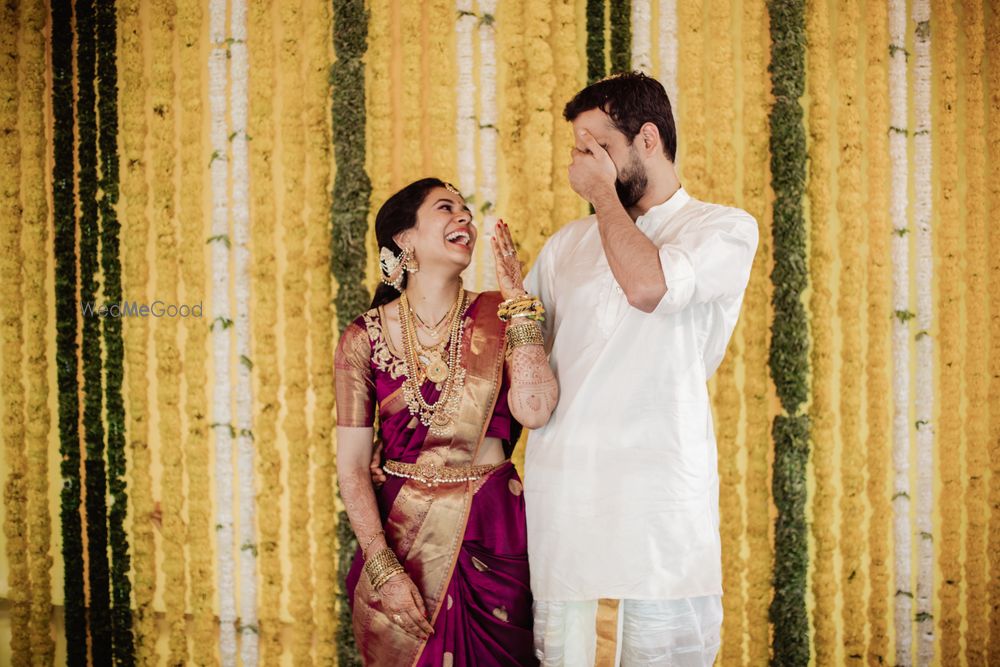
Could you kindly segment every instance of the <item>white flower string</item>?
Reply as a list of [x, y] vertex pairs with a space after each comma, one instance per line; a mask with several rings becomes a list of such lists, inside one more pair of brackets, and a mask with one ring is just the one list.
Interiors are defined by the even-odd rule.
[[[473, 0], [457, 0], [456, 41], [457, 80], [456, 91], [456, 116], [458, 187], [464, 197], [475, 199], [476, 173], [476, 130], [474, 69], [475, 65], [474, 32], [477, 18], [473, 10]], [[478, 284], [476, 279], [478, 247], [474, 249], [472, 260], [465, 272], [465, 281], [477, 290]]]
[[235, 566], [233, 554], [233, 472], [231, 464], [233, 428], [232, 424], [230, 370], [230, 332], [228, 212], [227, 189], [227, 164], [228, 152], [226, 106], [228, 45], [225, 37], [226, 17], [226, 0], [211, 0], [209, 4], [211, 52], [209, 58], [209, 90], [212, 156], [210, 166], [212, 201], [212, 338], [214, 379], [212, 420], [215, 443], [216, 507], [216, 532], [219, 586], [220, 646], [221, 664], [225, 667], [235, 666], [237, 662], [235, 579]]
[[632, 33], [631, 46], [631, 61], [632, 69], [641, 71], [647, 74], [652, 74], [651, 36], [652, 22], [650, 0], [632, 0], [630, 20]]
[[893, 510], [894, 542], [894, 619], [896, 642], [896, 664], [909, 665], [912, 661], [912, 576], [910, 455], [911, 433], [910, 410], [910, 318], [909, 226], [907, 216], [909, 167], [907, 151], [907, 122], [908, 110], [906, 38], [906, 0], [890, 0], [889, 11], [890, 49], [889, 79], [890, 119], [889, 137], [892, 187], [890, 209], [894, 232], [892, 242], [893, 288], [893, 308], [896, 315], [893, 321], [893, 456], [894, 478]]
[[917, 498], [918, 564], [916, 594], [916, 618], [918, 622], [917, 665], [930, 665], [933, 659], [934, 645], [933, 595], [934, 551], [933, 539], [934, 427], [932, 423], [934, 408], [933, 343], [930, 335], [933, 311], [932, 197], [931, 166], [931, 93], [930, 8], [928, 0], [916, 0], [911, 8], [914, 31], [914, 108], [915, 114], [914, 143], [915, 184], [914, 217], [916, 240], [916, 359], [916, 386]]
[[236, 414], [238, 509], [239, 513], [239, 611], [240, 657], [243, 667], [254, 667], [258, 661], [257, 595], [257, 551], [255, 513], [252, 380], [250, 363], [251, 347], [250, 313], [249, 180], [247, 133], [248, 93], [247, 0], [233, 0], [230, 25], [231, 35], [230, 59], [232, 80], [231, 86], [233, 209], [236, 315], [234, 323], [237, 353], [240, 361], [237, 365]]
[[660, 0], [658, 10], [658, 36], [659, 66], [658, 79], [664, 86], [672, 106], [676, 110], [677, 100], [677, 0]]
[[480, 14], [478, 33], [480, 57], [479, 62], [480, 103], [479, 126], [479, 168], [476, 190], [476, 209], [481, 242], [477, 243], [480, 256], [481, 275], [475, 286], [477, 290], [496, 289], [495, 260], [488, 241], [495, 233], [496, 218], [494, 211], [497, 198], [497, 184], [496, 175], [498, 170], [496, 146], [498, 138], [496, 92], [496, 65], [495, 42], [496, 30], [493, 19], [496, 12], [496, 0], [482, 0], [479, 4]]

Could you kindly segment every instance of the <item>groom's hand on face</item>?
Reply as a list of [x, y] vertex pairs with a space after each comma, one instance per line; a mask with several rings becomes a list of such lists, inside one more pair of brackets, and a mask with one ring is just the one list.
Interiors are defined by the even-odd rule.
[[569, 167], [569, 179], [571, 187], [582, 197], [592, 204], [601, 196], [608, 195], [615, 196], [615, 183], [617, 176], [617, 169], [609, 154], [587, 130], [580, 130], [576, 132], [578, 146], [572, 149], [572, 161]]

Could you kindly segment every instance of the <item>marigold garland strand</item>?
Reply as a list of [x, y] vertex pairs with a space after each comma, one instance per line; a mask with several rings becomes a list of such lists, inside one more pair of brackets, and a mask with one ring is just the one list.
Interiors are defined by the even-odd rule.
[[840, 160], [837, 169], [838, 193], [836, 207], [840, 223], [838, 255], [841, 261], [837, 307], [841, 337], [841, 362], [839, 372], [839, 390], [841, 487], [839, 540], [841, 556], [842, 614], [844, 659], [855, 664], [863, 660], [865, 645], [865, 617], [857, 611], [864, 607], [866, 583], [861, 575], [864, 542], [863, 525], [866, 512], [863, 495], [865, 454], [860, 422], [864, 376], [864, 359], [861, 321], [866, 258], [862, 247], [856, 240], [864, 235], [863, 156], [860, 107], [863, 93], [856, 84], [858, 71], [860, 8], [855, 0], [844, 0], [837, 5], [838, 13], [835, 53], [839, 99], [837, 117]]
[[455, 24], [455, 4], [453, 0], [431, 0], [425, 4], [425, 21], [428, 29], [423, 52], [426, 64], [424, 80], [426, 87], [426, 102], [423, 109], [422, 139], [429, 162], [424, 161], [423, 174], [439, 174], [441, 178], [451, 180], [455, 178], [456, 164], [456, 152], [455, 135], [451, 130], [456, 124], [456, 105], [454, 97], [456, 54], [454, 32], [450, 27]]
[[830, 234], [830, 218], [833, 212], [830, 199], [831, 177], [830, 157], [831, 131], [829, 80], [833, 55], [830, 48], [829, 17], [826, 3], [812, 0], [807, 2], [808, 80], [810, 98], [809, 123], [810, 143], [809, 147], [810, 261], [811, 284], [810, 315], [812, 342], [812, 399], [810, 410], [813, 449], [812, 468], [815, 479], [812, 531], [815, 547], [811, 584], [816, 603], [812, 617], [815, 630], [814, 645], [818, 664], [838, 663], [838, 630], [835, 616], [839, 577], [834, 568], [837, 539], [833, 522], [836, 503], [835, 452], [835, 378], [834, 353], [833, 246]]
[[702, 0], [679, 3], [678, 10], [679, 35], [677, 73], [679, 91], [684, 91], [675, 102], [674, 113], [678, 128], [678, 153], [675, 160], [679, 168], [681, 179], [694, 197], [704, 196], [700, 188], [709, 188], [709, 175], [707, 161], [707, 150], [704, 139], [706, 135], [703, 67], [705, 40], [702, 30], [703, 4]]
[[[127, 367], [127, 456], [130, 461], [130, 482], [133, 585], [135, 608], [134, 626], [137, 664], [144, 665], [154, 663], [157, 634], [153, 604], [156, 578], [151, 469], [151, 451], [149, 446], [148, 355], [149, 325], [146, 317], [129, 317], [123, 324], [125, 362]], [[132, 93], [120, 96], [121, 199], [119, 207], [122, 223], [123, 298], [129, 302], [148, 303], [146, 292], [149, 275], [146, 254], [149, 231], [146, 210], [148, 199], [145, 154], [147, 138], [146, 113], [146, 81], [143, 71], [143, 34], [137, 0], [123, 0], [117, 4], [118, 38], [121, 89]]]
[[[330, 197], [329, 182], [332, 155], [328, 103], [330, 91], [326, 58], [307, 66], [304, 87], [306, 137], [305, 198], [307, 220], [311, 221], [308, 228], [309, 314], [309, 334], [310, 384], [315, 396], [312, 430], [310, 435], [315, 465], [311, 484], [313, 507], [313, 536], [317, 547], [314, 557], [315, 594], [313, 604], [317, 636], [324, 639], [316, 644], [316, 660], [321, 665], [333, 665], [336, 657], [336, 646], [330, 639], [336, 634], [336, 509], [334, 496], [335, 462], [332, 446], [334, 406], [333, 381], [333, 327], [334, 315], [332, 311]], [[331, 52], [330, 31], [330, 7], [324, 3], [307, 3], [304, 7], [304, 51], [313, 54], [327, 54]]]
[[88, 636], [86, 620], [82, 526], [80, 511], [81, 502], [78, 361], [78, 327], [74, 160], [74, 107], [73, 74], [74, 39], [72, 28], [72, 8], [68, 0], [51, 0], [52, 113], [54, 118], [53, 135], [53, 198], [55, 274], [56, 349], [62, 489], [60, 502], [67, 653], [67, 663], [72, 666], [88, 664]]
[[279, 62], [282, 69], [281, 86], [281, 131], [284, 191], [282, 217], [284, 228], [291, 231], [285, 235], [286, 268], [281, 278], [284, 295], [284, 322], [287, 353], [283, 362], [287, 378], [284, 396], [286, 411], [282, 426], [288, 445], [288, 486], [290, 497], [289, 525], [291, 562], [289, 590], [289, 610], [293, 620], [291, 653], [295, 664], [303, 664], [311, 660], [314, 625], [312, 614], [312, 573], [310, 552], [309, 468], [311, 464], [310, 437], [306, 417], [308, 370], [305, 364], [308, 328], [300, 325], [306, 317], [301, 296], [308, 291], [308, 274], [304, 271], [305, 239], [297, 232], [308, 225], [303, 209], [305, 130], [303, 123], [302, 77], [299, 70], [303, 55], [298, 40], [303, 28], [301, 2], [281, 2], [282, 39], [279, 45]]
[[[16, 24], [20, 34], [17, 84], [18, 126], [20, 137], [21, 242], [24, 256], [23, 289], [25, 326], [24, 341], [26, 388], [26, 418], [28, 551], [31, 593], [29, 642], [35, 664], [49, 664], [54, 660], [55, 644], [51, 627], [52, 605], [51, 587], [52, 571], [49, 466], [49, 436], [51, 416], [48, 405], [49, 391], [47, 346], [50, 302], [46, 285], [48, 272], [49, 215], [44, 168], [48, 148], [45, 134], [46, 76], [45, 4], [41, 2], [20, 3], [20, 15]], [[18, 170], [11, 169], [4, 172], [13, 176]], [[4, 211], [17, 211], [5, 206]]]
[[393, 92], [401, 95], [392, 110], [396, 113], [397, 135], [398, 139], [393, 146], [394, 150], [402, 149], [393, 165], [399, 168], [399, 181], [393, 184], [395, 190], [424, 176], [423, 154], [421, 138], [421, 46], [420, 33], [422, 2], [392, 3], [400, 39], [393, 41], [393, 47], [401, 51], [399, 78], [395, 80]]
[[[983, 4], [981, 0], [965, 0], [962, 21], [966, 28], [965, 109], [966, 129], [960, 155], [964, 155], [967, 188], [965, 202], [965, 243], [962, 253], [966, 260], [964, 297], [967, 328], [961, 339], [978, 343], [964, 347], [967, 355], [964, 366], [965, 394], [968, 406], [988, 406], [989, 371], [989, 349], [983, 342], [989, 340], [988, 266], [989, 256], [986, 210], [986, 153], [983, 80], [984, 32]], [[989, 411], [974, 407], [965, 414], [966, 444], [966, 538], [964, 571], [967, 595], [964, 608], [967, 621], [965, 652], [969, 665], [986, 665], [989, 627], [988, 580], [986, 557], [989, 511], [985, 471], [989, 468]]]
[[521, 111], [523, 120], [522, 149], [530, 158], [521, 163], [522, 175], [516, 195], [518, 202], [516, 208], [508, 201], [509, 222], [520, 245], [528, 249], [539, 249], [556, 228], [553, 219], [553, 168], [551, 155], [544, 151], [536, 152], [534, 147], [552, 145], [555, 117], [551, 92], [557, 86], [553, 70], [554, 60], [550, 40], [552, 20], [552, 8], [549, 2], [541, 0], [525, 0], [521, 5], [523, 9], [524, 49], [524, 104]]
[[774, 314], [769, 364], [783, 412], [775, 418], [772, 433], [775, 444], [772, 490], [778, 514], [775, 527], [774, 594], [769, 613], [774, 629], [771, 665], [806, 664], [810, 661], [810, 638], [805, 596], [808, 561], [807, 528], [805, 519], [806, 491], [806, 470], [809, 446], [809, 416], [801, 411], [808, 397], [809, 356], [807, 319], [802, 297], [807, 282], [806, 233], [802, 207], [806, 172], [806, 146], [801, 103], [805, 81], [805, 5], [803, 0], [770, 0], [768, 7], [771, 36], [771, 79], [774, 102], [770, 115], [771, 182], [775, 194], [773, 228], [774, 266], [772, 273]]
[[[18, 127], [18, 58], [5, 57], [0, 65], [0, 128], [4, 129], [0, 143], [0, 274], [3, 310], [0, 319], [0, 357], [3, 373], [0, 377], [4, 398], [0, 411], [7, 480], [4, 489], [4, 531], [6, 556], [8, 565], [7, 582], [10, 599], [10, 652], [12, 664], [20, 667], [31, 664], [32, 651], [30, 628], [32, 593], [29, 562], [28, 491], [28, 458], [25, 446], [25, 386], [22, 375], [24, 348], [21, 323], [24, 316], [25, 302], [22, 293], [22, 253], [21, 168], [22, 160]], [[19, 19], [16, 5], [6, 3], [0, 11], [0, 47], [5, 55], [17, 53]]]
[[251, 210], [252, 282], [252, 350], [253, 370], [258, 380], [257, 404], [253, 427], [257, 454], [255, 475], [259, 482], [257, 497], [257, 541], [260, 581], [258, 596], [259, 612], [259, 656], [261, 664], [270, 665], [280, 661], [282, 654], [280, 612], [281, 608], [282, 570], [279, 548], [281, 537], [281, 500], [284, 490], [281, 473], [281, 456], [277, 443], [277, 418], [280, 407], [278, 393], [282, 380], [277, 351], [276, 324], [273, 319], [256, 314], [277, 312], [276, 204], [272, 157], [274, 149], [275, 90], [273, 2], [250, 4], [248, 32], [254, 42], [249, 51], [251, 75], [249, 82], [250, 110], [248, 132], [252, 139], [249, 145]]
[[[934, 623], [919, 621], [930, 631], [936, 625], [940, 633], [941, 664], [957, 664], [960, 660], [962, 619], [960, 589], [962, 578], [962, 499], [964, 492], [962, 477], [962, 458], [968, 447], [963, 436], [961, 407], [962, 387], [962, 350], [966, 339], [960, 331], [962, 287], [961, 252], [961, 206], [959, 188], [957, 117], [957, 24], [952, 3], [936, 1], [933, 5], [935, 52], [934, 66], [937, 71], [938, 95], [933, 121], [938, 149], [935, 175], [940, 181], [940, 194], [936, 202], [938, 215], [933, 242], [937, 245], [936, 282], [938, 316], [940, 415], [936, 430], [940, 443], [948, 448], [947, 452], [939, 451], [935, 467], [939, 470], [941, 483], [940, 500], [941, 529], [938, 553], [941, 581], [938, 589], [941, 617]], [[927, 590], [934, 591], [933, 582], [927, 581]], [[930, 605], [925, 613], [933, 612]]]
[[[989, 393], [989, 451], [990, 471], [989, 506], [993, 508], [1000, 506], [1000, 318], [995, 315], [1000, 312], [1000, 225], [989, 224], [989, 253], [990, 337], [989, 370], [990, 374]], [[985, 36], [987, 70], [985, 79], [989, 93], [988, 104], [987, 148], [986, 155], [990, 156], [987, 174], [989, 211], [1000, 210], [1000, 140], [1000, 10], [988, 2], [986, 7]], [[1000, 512], [992, 511], [990, 515], [987, 550], [989, 559], [989, 663], [1000, 661]]]
[[769, 469], [771, 404], [767, 360], [770, 314], [768, 273], [772, 264], [771, 212], [767, 196], [769, 172], [767, 109], [771, 102], [766, 88], [768, 36], [764, 3], [748, 2], [743, 7], [742, 26], [743, 133], [745, 137], [742, 180], [742, 205], [759, 223], [759, 244], [747, 290], [743, 314], [745, 383], [747, 468], [745, 478], [746, 508], [746, 530], [748, 547], [746, 612], [749, 663], [758, 665], [767, 663], [770, 647], [770, 631], [768, 622], [773, 556], [769, 533], [770, 519]]
[[[213, 531], [211, 470], [208, 443], [209, 437], [207, 406], [207, 339], [209, 331], [204, 318], [184, 317], [185, 390], [183, 411], [186, 416], [186, 428], [181, 437], [188, 481], [187, 498], [187, 540], [190, 574], [190, 606], [192, 617], [192, 660], [201, 665], [216, 663], [217, 635], [214, 613], [214, 561], [212, 551]], [[180, 71], [178, 90], [180, 102], [180, 190], [185, 194], [179, 199], [180, 247], [180, 267], [186, 303], [196, 302], [207, 291], [205, 268], [207, 261], [202, 196], [207, 154], [202, 142], [202, 77], [204, 66], [200, 51], [200, 36], [204, 18], [201, 2], [178, 0], [177, 24]]]
[[889, 473], [891, 433], [890, 388], [891, 286], [890, 246], [892, 230], [889, 212], [890, 196], [888, 127], [889, 123], [888, 93], [889, 89], [887, 65], [889, 48], [887, 4], [866, 5], [867, 31], [865, 86], [868, 95], [866, 142], [868, 195], [865, 206], [868, 232], [867, 295], [867, 364], [865, 378], [867, 385], [867, 499], [871, 508], [867, 544], [870, 557], [868, 582], [869, 594], [867, 609], [868, 639], [866, 658], [869, 664], [886, 664], [891, 658], [889, 643], [889, 602], [892, 596], [890, 573], [892, 565], [890, 552], [891, 516]]
[[572, 125], [562, 118], [563, 108], [584, 84], [580, 77], [581, 64], [577, 50], [565, 45], [574, 43], [576, 37], [574, 0], [556, 0], [551, 7], [553, 12], [550, 37], [550, 47], [553, 58], [554, 85], [552, 95], [552, 114], [553, 120], [552, 149], [553, 231], [568, 222], [581, 217], [585, 210], [581, 199], [569, 185], [567, 174], [571, 159], [570, 149], [574, 144]]
[[[525, 15], [527, 0], [505, 0], [498, 8], [498, 45], [502, 60], [499, 75], [504, 82], [499, 117], [501, 154], [506, 175], [501, 207], [505, 220], [513, 226], [515, 237], [522, 246], [539, 241], [542, 233], [537, 227], [550, 225], [551, 206], [528, 209], [524, 194], [529, 188], [533, 191], [536, 186], [531, 179], [539, 176], [544, 183], [551, 183], [551, 167], [546, 168], [544, 174], [537, 164], [528, 164], [526, 147], [538, 139], [541, 117], [534, 126], [534, 135], [529, 130], [530, 113], [528, 101], [532, 92], [539, 92], [538, 86], [529, 90], [527, 50], [534, 47], [533, 56], [541, 57], [537, 50], [539, 44], [537, 39], [533, 42], [527, 31]], [[550, 99], [551, 86], [545, 89], [545, 99]], [[535, 235], [525, 235], [532, 227], [536, 228]], [[532, 32], [537, 37], [538, 29]], [[545, 158], [539, 162], [550, 162]]]
[[[153, 328], [156, 360], [159, 448], [162, 471], [161, 496], [163, 552], [171, 556], [163, 561], [165, 580], [163, 595], [169, 638], [168, 660], [172, 665], [186, 662], [189, 657], [186, 628], [186, 527], [182, 515], [184, 503], [184, 462], [180, 439], [180, 400], [179, 391], [183, 369], [177, 337], [178, 323], [175, 318], [159, 318]], [[155, 268], [156, 296], [166, 304], [177, 303], [178, 257], [175, 235], [177, 224], [173, 178], [176, 157], [174, 123], [175, 74], [173, 69], [174, 23], [177, 10], [173, 0], [159, 0], [151, 5], [150, 25], [152, 29], [150, 44], [153, 50], [149, 106], [153, 109], [151, 131], [153, 173], [157, 176], [152, 180], [153, 220], [155, 239]]]
[[[731, 339], [725, 360], [717, 371], [714, 412], [717, 416], [716, 435], [718, 446], [723, 587], [727, 593], [722, 600], [724, 609], [720, 658], [726, 665], [744, 661], [745, 611], [746, 606], [744, 585], [745, 563], [742, 556], [744, 532], [743, 505], [740, 493], [742, 478], [739, 461], [739, 425], [742, 409], [741, 391], [737, 385], [735, 359], [742, 357], [744, 324], [740, 323]], [[710, 201], [731, 207], [736, 204], [735, 188], [737, 183], [736, 156], [733, 143], [736, 122], [734, 105], [722, 105], [713, 112], [714, 119], [708, 137], [711, 164]], [[709, 38], [708, 86], [715, 90], [735, 90], [731, 36], [728, 31], [717, 30]], [[722, 25], [732, 20], [729, 0], [710, 0], [708, 8], [710, 24]]]

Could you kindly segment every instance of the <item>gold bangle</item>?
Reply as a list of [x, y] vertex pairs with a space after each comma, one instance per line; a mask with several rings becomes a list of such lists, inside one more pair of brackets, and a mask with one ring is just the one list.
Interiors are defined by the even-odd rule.
[[503, 321], [508, 321], [513, 317], [517, 316], [526, 317], [540, 321], [544, 319], [545, 310], [540, 300], [536, 297], [529, 295], [523, 295], [506, 300], [500, 304], [497, 311], [499, 319]]
[[506, 333], [508, 348], [512, 350], [518, 347], [528, 345], [544, 345], [544, 339], [540, 327], [534, 323], [527, 323], [514, 326], [508, 327]]
[[391, 548], [386, 547], [375, 554], [365, 562], [364, 569], [374, 590], [378, 590], [387, 580], [396, 574], [406, 572], [398, 561], [394, 552]]

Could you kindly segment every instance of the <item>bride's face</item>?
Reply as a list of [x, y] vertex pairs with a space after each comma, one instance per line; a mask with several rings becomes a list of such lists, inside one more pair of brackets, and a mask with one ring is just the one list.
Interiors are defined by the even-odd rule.
[[477, 231], [472, 221], [472, 214], [462, 197], [443, 187], [437, 187], [429, 191], [417, 212], [417, 221], [414, 227], [401, 233], [396, 240], [399, 247], [413, 247], [416, 259], [422, 269], [426, 266], [454, 267], [461, 270], [469, 265], [477, 237]]

